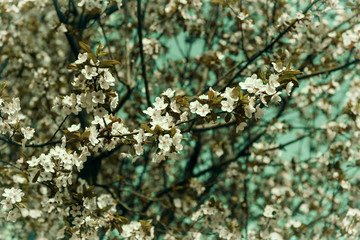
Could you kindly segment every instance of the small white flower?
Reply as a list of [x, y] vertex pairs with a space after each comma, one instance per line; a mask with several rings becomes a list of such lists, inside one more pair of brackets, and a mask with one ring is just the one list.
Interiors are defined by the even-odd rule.
[[257, 120], [261, 118], [264, 114], [264, 109], [260, 108], [260, 104], [259, 103], [256, 107], [256, 111], [254, 117], [255, 115], [255, 120]]
[[161, 94], [164, 95], [168, 97], [169, 98], [175, 97], [174, 96], [175, 92], [176, 91], [171, 89], [171, 88], [169, 88], [164, 92]]
[[94, 146], [98, 143], [99, 143], [99, 142], [98, 138], [97, 140], [98, 132], [95, 126], [91, 126], [89, 129], [90, 133], [89, 138], [90, 143]]
[[96, 67], [93, 67], [86, 65], [84, 69], [83, 68], [81, 72], [85, 77], [86, 79], [90, 79], [89, 80], [98, 75]]
[[111, 98], [110, 99], [110, 107], [112, 111], [115, 110], [118, 105], [118, 95], [115, 91], [116, 96], [115, 96]]
[[246, 90], [250, 93], [254, 93], [256, 94], [259, 92], [263, 92], [265, 89], [265, 85], [264, 85], [262, 80], [257, 78], [257, 76], [258, 75], [254, 74], [252, 76], [247, 78], [245, 81], [246, 82], [240, 82], [239, 85], [241, 88]]
[[191, 113], [196, 113], [201, 106], [201, 103], [200, 102], [196, 100], [196, 101], [190, 103], [190, 107], [189, 105]]
[[237, 17], [241, 20], [243, 21], [244, 20], [248, 17], [248, 14], [244, 13], [245, 12], [240, 12], [240, 15], [239, 13]]
[[265, 98], [265, 94], [261, 94], [260, 97], [260, 101], [267, 107], [268, 106], [267, 102]]
[[202, 94], [204, 95], [200, 95], [199, 98], [200, 99], [204, 100], [208, 100], [208, 95]]
[[294, 85], [294, 83], [293, 82], [289, 82], [286, 87], [286, 92], [289, 97], [290, 95], [290, 94]]
[[54, 173], [55, 171], [54, 169], [55, 165], [52, 161], [51, 158], [47, 157], [43, 159], [44, 160], [39, 163], [43, 166], [45, 172]]
[[170, 151], [170, 148], [172, 144], [172, 140], [169, 134], [165, 134], [164, 136], [160, 136], [159, 139], [159, 148], [164, 151], [166, 152]]
[[238, 97], [234, 97], [234, 96], [233, 92], [234, 88], [230, 88], [228, 87], [224, 90], [226, 91], [222, 94], [220, 95], [223, 96], [225, 98], [234, 102], [239, 100], [239, 98]]
[[180, 113], [181, 112], [179, 108], [179, 104], [178, 104], [174, 101], [172, 102], [171, 102], [170, 106], [171, 110], [177, 113]]
[[274, 74], [270, 75], [269, 79], [269, 83], [271, 87], [275, 89], [279, 86], [280, 86], [280, 83], [278, 82], [279, 76]]
[[76, 64], [80, 64], [84, 63], [87, 59], [88, 57], [88, 53], [87, 52], [83, 53], [84, 54], [80, 53], [78, 54], [78, 58], [75, 62]]
[[71, 96], [65, 96], [62, 101], [63, 104], [67, 106], [75, 106], [75, 105], [77, 102], [76, 95], [74, 94], [69, 95]]
[[105, 90], [107, 90], [111, 87], [109, 86], [114, 86], [115, 84], [115, 79], [112, 75], [109, 70], [105, 69], [107, 70], [102, 71], [104, 72], [102, 76], [100, 77], [99, 82], [101, 88]]
[[105, 116], [107, 114], [107, 110], [106, 109], [102, 107], [99, 107], [95, 109], [94, 112], [94, 116], [97, 116], [101, 118]]
[[79, 227], [84, 223], [84, 219], [81, 217], [76, 217], [72, 222], [75, 226], [79, 226]]
[[42, 213], [40, 210], [38, 210], [34, 209], [36, 210], [32, 209], [30, 210], [29, 211], [29, 215], [31, 218], [35, 218], [35, 219], [40, 217]]
[[301, 222], [300, 221], [296, 221], [292, 219], [289, 220], [291, 221], [287, 221], [289, 222], [285, 224], [286, 228], [292, 228], [290, 227], [299, 228], [301, 226]]
[[65, 25], [66, 24], [61, 23], [61, 24], [57, 30], [60, 32], [67, 32], [68, 31]]
[[183, 122], [187, 121], [188, 119], [188, 112], [183, 112], [180, 116], [180, 121]]
[[296, 14], [296, 18], [299, 20], [304, 18], [306, 16], [301, 12], [297, 12]]
[[92, 102], [96, 104], [101, 103], [99, 104], [104, 104], [105, 100], [105, 95], [101, 89], [100, 91], [94, 92], [92, 92]]
[[277, 93], [271, 97], [271, 101], [275, 101], [278, 105], [281, 101], [281, 97], [279, 96], [280, 94], [280, 92]]
[[277, 94], [276, 93], [276, 89], [269, 84], [267, 84], [265, 88], [265, 90], [266, 94], [271, 95]]
[[232, 100], [228, 99], [229, 100], [225, 100], [221, 101], [221, 106], [222, 104], [221, 110], [224, 111], [229, 112], [229, 113], [233, 111], [234, 107], [233, 108], [234, 102]]
[[90, 63], [90, 64], [98, 67], [100, 65], [100, 61], [98, 60], [97, 59], [95, 64], [94, 62], [91, 58]]
[[274, 218], [275, 214], [276, 216], [277, 210], [271, 205], [266, 205], [266, 207], [265, 207], [263, 215], [268, 218]]
[[32, 167], [33, 167], [39, 164], [40, 161], [39, 158], [34, 157], [36, 156], [32, 156], [31, 160], [28, 160], [27, 162], [31, 168]]
[[11, 209], [13, 208], [13, 204], [11, 200], [12, 199], [5, 198], [7, 199], [3, 199], [0, 203], [2, 204], [3, 209], [8, 210], [6, 209]]
[[80, 124], [75, 125], [77, 124], [72, 124], [74, 125], [70, 125], [72, 126], [67, 129], [67, 130], [71, 132], [74, 132], [79, 130], [80, 128]]
[[160, 97], [157, 97], [155, 100], [154, 107], [156, 108], [154, 109], [161, 110], [165, 109], [168, 105], [169, 104], [164, 102], [164, 98]]
[[21, 131], [24, 135], [25, 139], [29, 140], [33, 137], [35, 130], [35, 129], [28, 127], [24, 128], [21, 128]]
[[15, 222], [20, 216], [21, 218], [21, 214], [19, 209], [17, 208], [15, 208], [15, 209], [9, 212], [7, 217], [7, 221]]
[[1, 112], [11, 115], [13, 115], [21, 110], [20, 103], [20, 102], [19, 98], [13, 98], [11, 102], [4, 102], [4, 105], [1, 110], [3, 111]]
[[237, 125], [236, 129], [236, 133], [237, 133], [244, 130], [247, 125], [247, 123], [246, 122], [242, 122], [238, 125]]
[[135, 235], [136, 230], [137, 231], [141, 228], [141, 224], [138, 222], [132, 222], [128, 224], [122, 226], [122, 234], [121, 232], [122, 237], [129, 238], [134, 235]]
[[211, 112], [211, 109], [210, 109], [208, 104], [204, 104], [204, 105], [200, 103], [200, 102], [196, 100], [196, 101], [190, 103], [190, 111], [193, 113], [195, 113], [203, 117], [204, 117]]
[[205, 104], [201, 106], [198, 110], [197, 114], [198, 114], [203, 117], [204, 117], [211, 112], [211, 109], [210, 109], [208, 104]]
[[255, 102], [255, 98], [253, 97], [249, 99], [249, 104], [244, 108], [246, 117], [251, 118], [253, 113], [257, 110], [254, 108]]
[[183, 135], [182, 135], [180, 130], [178, 129], [176, 129], [176, 134], [174, 135], [172, 140], [176, 150], [176, 151], [180, 152], [179, 151], [183, 150], [183, 145], [181, 143], [182, 138], [183, 140]]
[[1, 195], [5, 197], [5, 198], [10, 200], [12, 204], [15, 204], [16, 202], [20, 202], [22, 197], [24, 196], [24, 194], [21, 189], [18, 189], [13, 187], [9, 189], [4, 189], [4, 193]]
[[272, 62], [273, 67], [276, 72], [280, 73], [284, 71], [285, 69], [286, 71], [286, 67], [284, 66], [283, 65], [282, 61], [278, 61], [276, 62]]

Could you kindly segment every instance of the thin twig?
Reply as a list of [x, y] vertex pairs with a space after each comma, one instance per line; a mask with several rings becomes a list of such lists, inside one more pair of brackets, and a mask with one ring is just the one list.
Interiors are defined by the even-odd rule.
[[[60, 131], [60, 129], [66, 120], [69, 116], [68, 114], [61, 123], [58, 128], [52, 136], [47, 142], [40, 144], [25, 144], [25, 147], [35, 148], [40, 147], [44, 147], [44, 146], [56, 144], [61, 143], [61, 141], [51, 141], [55, 138], [56, 134]], [[9, 144], [17, 146], [23, 146], [22, 144], [11, 140], [8, 140], [2, 137], [0, 137], [0, 141], [1, 140]]]
[[341, 66], [340, 66], [330, 69], [320, 71], [298, 77], [298, 80], [305, 79], [316, 76], [324, 74], [329, 74], [329, 73], [337, 71], [348, 67], [354, 64], [356, 64], [360, 62], [360, 59], [356, 59], [356, 60], [347, 63]]

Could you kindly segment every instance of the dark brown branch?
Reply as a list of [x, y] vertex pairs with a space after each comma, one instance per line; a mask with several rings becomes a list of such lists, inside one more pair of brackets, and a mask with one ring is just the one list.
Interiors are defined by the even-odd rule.
[[324, 74], [329, 74], [329, 73], [344, 69], [354, 64], [355, 64], [359, 63], [360, 59], [356, 59], [356, 60], [347, 63], [341, 66], [330, 69], [325, 70], [316, 72], [306, 75], [305, 75], [298, 77], [299, 80], [304, 79], [310, 78], [316, 76]]
[[141, 60], [142, 74], [145, 86], [146, 96], [147, 104], [150, 108], [151, 106], [151, 105], [149, 89], [147, 77], [146, 67], [144, 57], [143, 47], [142, 38], [143, 40], [142, 31], [142, 23], [141, 4], [141, 0], [138, 0], [137, 3], [137, 7], [138, 29], [137, 27], [139, 41], [140, 53]]
[[[73, 54], [74, 55], [74, 59], [76, 59], [79, 53], [79, 48], [77, 44], [77, 41], [67, 32], [65, 32], [66, 37], [68, 41]], [[60, 10], [58, 5], [58, 1], [57, 0], [53, 0], [53, 2], [58, 18], [61, 23], [66, 24], [66, 20], [64, 15], [63, 14]]]
[[[53, 142], [48, 142], [41, 144], [25, 144], [25, 147], [34, 148], [38, 148], [43, 147], [49, 145], [54, 145], [62, 142], [60, 141], [55, 141]], [[0, 137], [0, 140], [7, 143], [11, 145], [17, 146], [21, 146], [23, 145], [19, 143], [14, 141], [8, 140], [4, 138]]]
[[192, 177], [194, 168], [195, 168], [197, 161], [198, 158], [201, 152], [201, 147], [202, 145], [200, 139], [196, 142], [196, 144], [194, 150], [185, 168], [184, 179], [184, 181], [187, 181]]

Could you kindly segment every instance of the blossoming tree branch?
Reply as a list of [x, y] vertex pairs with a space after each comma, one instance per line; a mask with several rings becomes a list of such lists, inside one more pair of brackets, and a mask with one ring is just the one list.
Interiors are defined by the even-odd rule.
[[359, 1], [317, 0], [308, 1], [286, 0], [264, 1], [202, 0], [78, 0], [15, 0], [0, 2], [0, 161], [0, 239], [168, 239], [358, 239], [360, 226], [359, 193], [360, 168], [360, 81], [359, 74], [360, 44]]

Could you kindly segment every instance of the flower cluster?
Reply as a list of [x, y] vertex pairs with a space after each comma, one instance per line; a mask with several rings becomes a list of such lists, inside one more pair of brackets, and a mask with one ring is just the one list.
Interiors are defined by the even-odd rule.
[[154, 228], [155, 227], [151, 226], [151, 221], [146, 221], [134, 222], [134, 221], [130, 223], [122, 226], [122, 234], [121, 232], [122, 237], [126, 238], [130, 240], [139, 240], [141, 239], [146, 240], [150, 240], [154, 238]]
[[90, 154], [87, 147], [83, 147], [80, 154], [67, 152], [66, 149], [58, 146], [54, 147], [56, 148], [52, 148], [48, 154], [42, 154], [38, 157], [33, 156], [27, 163], [33, 170], [35, 168], [39, 170], [34, 170], [29, 173], [32, 175], [33, 182], [43, 182], [50, 181], [54, 180], [57, 187], [62, 188], [67, 186], [72, 183], [72, 173], [74, 166], [79, 171], [83, 168], [83, 164], [86, 160], [86, 159]]
[[12, 209], [12, 210], [7, 213], [7, 221], [10, 221], [15, 222], [21, 215], [19, 207], [18, 207], [20, 202], [22, 201], [22, 196], [23, 198], [24, 194], [21, 189], [15, 188], [13, 187], [9, 189], [7, 188], [4, 189], [4, 193], [1, 195], [6, 198], [1, 201], [2, 208], [5, 210]]
[[168, 89], [162, 93], [162, 96], [156, 98], [154, 103], [154, 107], [149, 107], [142, 112], [150, 116], [150, 123], [151, 127], [148, 129], [143, 125], [148, 132], [147, 135], [158, 134], [158, 147], [160, 151], [153, 157], [153, 161], [159, 161], [163, 159], [167, 156], [174, 152], [178, 152], [182, 150], [183, 146], [181, 143], [183, 136], [180, 129], [175, 126], [182, 122], [187, 120], [187, 111], [182, 112], [182, 110], [186, 104], [183, 100], [175, 97], [175, 90]]

